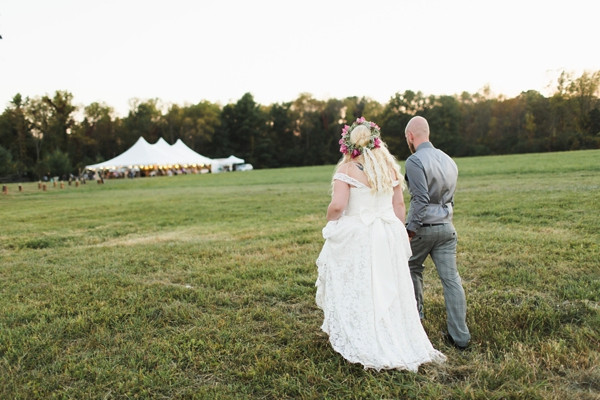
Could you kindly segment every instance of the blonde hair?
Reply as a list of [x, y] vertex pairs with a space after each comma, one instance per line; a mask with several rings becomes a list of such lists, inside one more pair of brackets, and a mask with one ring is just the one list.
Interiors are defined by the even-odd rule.
[[354, 144], [358, 147], [362, 147], [362, 153], [358, 156], [352, 159], [351, 154], [345, 154], [336, 166], [336, 171], [343, 164], [353, 161], [361, 163], [370, 186], [373, 192], [389, 192], [393, 191], [394, 183], [399, 181], [404, 189], [404, 180], [399, 167], [397, 160], [389, 151], [386, 144], [382, 140], [379, 147], [371, 149], [367, 147], [371, 139], [371, 131], [366, 125], [357, 125], [350, 133], [350, 143]]

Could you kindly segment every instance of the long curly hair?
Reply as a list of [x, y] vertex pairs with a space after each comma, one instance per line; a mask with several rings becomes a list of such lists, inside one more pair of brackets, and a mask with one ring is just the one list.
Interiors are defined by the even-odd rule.
[[386, 143], [381, 140], [378, 147], [370, 149], [368, 146], [371, 140], [371, 129], [364, 124], [359, 124], [348, 133], [350, 136], [350, 143], [357, 147], [361, 147], [361, 154], [353, 158], [351, 154], [344, 154], [336, 167], [336, 171], [343, 164], [350, 162], [356, 162], [361, 163], [372, 191], [377, 192], [389, 192], [393, 191], [394, 183], [399, 181], [404, 189], [404, 181], [397, 159], [390, 153]]

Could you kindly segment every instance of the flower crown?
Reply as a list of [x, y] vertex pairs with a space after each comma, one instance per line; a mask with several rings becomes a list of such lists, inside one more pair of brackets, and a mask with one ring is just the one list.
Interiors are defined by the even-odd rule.
[[[381, 147], [380, 132], [380, 127], [373, 122], [367, 121], [364, 117], [360, 117], [351, 126], [345, 125], [342, 131], [342, 136], [339, 141], [340, 147], [340, 152], [344, 154], [350, 154], [353, 159], [361, 154], [362, 154], [365, 148], [372, 149]], [[369, 128], [371, 133], [370, 140], [366, 146], [358, 146], [350, 142], [350, 132], [359, 125], [363, 125]]]

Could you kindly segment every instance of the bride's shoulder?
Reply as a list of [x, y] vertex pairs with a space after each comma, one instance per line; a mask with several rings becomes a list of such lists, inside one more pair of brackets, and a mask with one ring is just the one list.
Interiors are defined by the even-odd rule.
[[349, 163], [345, 163], [340, 165], [339, 165], [335, 172], [334, 176], [337, 177], [343, 176], [346, 177], [352, 177], [352, 175], [349, 167]]
[[362, 187], [369, 187], [365, 177], [360, 175], [365, 173], [354, 163], [348, 162], [350, 163], [345, 163], [339, 166], [334, 175], [334, 180], [345, 182], [351, 186], [359, 188]]
[[364, 173], [364, 170], [363, 165], [357, 162], [346, 162], [348, 163], [341, 164], [338, 168], [336, 172], [344, 174], [352, 177], [356, 179], [360, 178]]
[[349, 173], [349, 169], [351, 165], [350, 163], [346, 163], [339, 165], [336, 171], [336, 173], [340, 173], [348, 175]]

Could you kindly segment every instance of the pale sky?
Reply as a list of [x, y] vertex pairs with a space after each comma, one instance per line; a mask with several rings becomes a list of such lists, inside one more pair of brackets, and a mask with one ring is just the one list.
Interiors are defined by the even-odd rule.
[[223, 105], [236, 102], [246, 92], [251, 92], [257, 102], [264, 105], [292, 101], [305, 91], [318, 99], [366, 96], [385, 104], [395, 93], [410, 90], [437, 95], [451, 95], [463, 92], [476, 93], [488, 84], [494, 95], [516, 96], [522, 91], [534, 89], [548, 96], [555, 88], [554, 82], [562, 69], [580, 76], [582, 71], [600, 71], [599, 39], [600, 1], [589, 0], [261, 0], [1, 0], [0, 10], [0, 113], [17, 93], [33, 98], [63, 90], [72, 92], [76, 106], [99, 101], [114, 108], [117, 115], [125, 116], [130, 108], [130, 100], [159, 98], [164, 106], [193, 104], [206, 100]]

